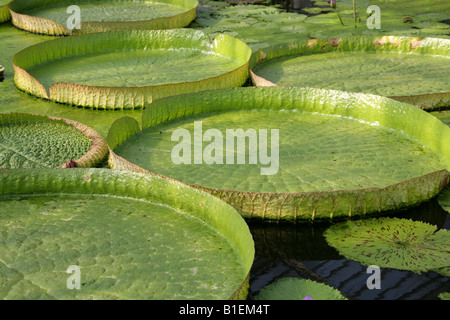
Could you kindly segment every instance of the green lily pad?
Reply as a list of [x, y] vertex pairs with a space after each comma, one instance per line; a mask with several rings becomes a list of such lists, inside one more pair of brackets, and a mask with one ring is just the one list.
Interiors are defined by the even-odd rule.
[[445, 211], [446, 210], [449, 214], [450, 212], [450, 187], [448, 187], [442, 191], [439, 196], [438, 201], [439, 203]]
[[325, 231], [324, 235], [329, 245], [335, 247], [344, 257], [360, 262], [365, 265], [376, 265], [382, 268], [390, 268], [414, 271], [419, 273], [450, 266], [450, 254], [448, 246], [450, 239], [450, 231], [443, 229], [437, 230], [437, 227], [423, 222], [406, 219], [390, 218], [381, 218], [356, 221], [351, 221], [335, 224]]
[[[199, 29], [212, 36], [224, 33], [229, 34], [231, 33], [247, 44], [254, 50], [276, 43], [282, 43], [296, 37], [307, 38], [307, 32], [304, 21], [307, 17], [302, 14], [285, 12], [273, 6], [257, 5], [247, 5], [229, 6], [220, 7], [215, 10], [207, 10], [198, 12], [197, 18], [190, 27]], [[206, 4], [200, 3], [199, 8], [208, 7], [211, 2], [207, 2]], [[212, 3], [222, 3], [220, 2], [212, 1]]]
[[338, 290], [325, 284], [310, 280], [291, 277], [286, 277], [280, 279], [261, 289], [257, 296], [256, 295], [255, 300], [348, 300]]
[[0, 134], [2, 138], [0, 145], [0, 167], [5, 169], [34, 168], [79, 167], [92, 167], [98, 165], [107, 157], [108, 149], [106, 142], [103, 137], [94, 130], [80, 123], [65, 119], [60, 119], [22, 113], [0, 114]]
[[10, 20], [11, 19], [11, 15], [8, 7], [8, 3], [12, 0], [0, 0], [0, 23], [6, 22]]
[[[112, 125], [107, 138], [110, 149], [110, 166], [115, 169], [150, 172], [175, 179], [209, 192], [227, 201], [247, 218], [275, 220], [310, 220], [370, 214], [411, 206], [438, 194], [448, 181], [450, 158], [450, 129], [434, 117], [415, 107], [382, 97], [318, 89], [275, 87], [258, 88], [250, 87], [208, 91], [159, 99], [143, 111], [142, 129], [134, 119], [126, 117], [118, 120]], [[243, 144], [227, 145], [227, 130], [236, 135], [239, 129], [250, 136]], [[210, 129], [210, 138], [203, 136]]]
[[347, 37], [342, 38], [319, 39], [296, 41], [259, 50], [254, 53], [251, 60], [252, 78], [254, 84], [258, 86], [271, 85], [297, 86], [334, 89], [355, 92], [360, 92], [381, 95], [412, 104], [427, 110], [446, 107], [450, 107], [450, 40], [433, 38], [389, 37]]
[[[181, 28], [187, 26], [196, 16], [197, 0], [160, 0], [156, 1], [146, 0], [133, 1], [129, 0], [112, 1], [96, 0], [80, 0], [76, 1], [58, 0], [12, 0], [9, 6], [12, 16], [12, 23], [18, 28], [35, 33], [53, 35], [65, 35], [112, 31], [135, 30], [168, 29]], [[74, 13], [67, 9], [71, 6], [77, 6], [80, 14], [80, 26], [73, 28], [68, 26], [68, 21]]]
[[[0, 221], [1, 234], [0, 243], [0, 298], [5, 299], [222, 299], [235, 298], [245, 299], [248, 291], [248, 276], [254, 257], [254, 245], [247, 224], [233, 208], [212, 196], [178, 183], [153, 176], [102, 169], [34, 169], [12, 170], [5, 169], [0, 171], [0, 199], [2, 210]], [[68, 286], [69, 280], [74, 287], [78, 282], [66, 272], [70, 266], [79, 267], [79, 289]]]
[[195, 92], [204, 90], [240, 86], [244, 84], [248, 76], [248, 63], [251, 52], [249, 48], [239, 40], [225, 35], [218, 36], [213, 41], [200, 31], [186, 29], [168, 30], [107, 32], [62, 38], [38, 44], [23, 50], [14, 56], [15, 82], [18, 88], [39, 97], [62, 103], [98, 109], [131, 109], [142, 108], [154, 99], [176, 94]]
[[0, 56], [0, 64], [5, 66], [4, 77], [0, 85], [0, 95], [1, 99], [0, 108], [0, 113], [6, 113], [15, 112], [46, 115], [52, 117], [70, 119], [86, 125], [97, 131], [105, 138], [112, 123], [119, 118], [126, 116], [134, 117], [140, 121], [141, 117], [141, 110], [124, 110], [120, 112], [104, 112], [101, 110], [95, 111], [85, 108], [68, 108], [66, 105], [37, 98], [18, 90], [14, 82], [14, 70], [12, 61], [15, 54], [24, 49], [38, 43], [54, 39], [50, 36], [37, 35], [29, 33], [14, 27], [9, 23], [5, 24], [0, 24], [0, 43], [2, 43], [2, 53]]

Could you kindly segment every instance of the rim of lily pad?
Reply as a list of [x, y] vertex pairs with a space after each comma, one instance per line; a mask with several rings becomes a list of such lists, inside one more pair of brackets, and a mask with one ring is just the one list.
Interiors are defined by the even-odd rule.
[[[130, 138], [149, 128], [175, 119], [203, 113], [255, 109], [299, 109], [299, 102], [304, 104], [302, 110], [327, 114], [341, 114], [370, 123], [374, 123], [400, 131], [443, 154], [447, 162], [447, 168], [381, 188], [367, 188], [363, 189], [282, 193], [249, 192], [240, 190], [227, 190], [190, 184], [190, 186], [210, 193], [232, 205], [244, 218], [266, 221], [308, 222], [369, 216], [406, 208], [419, 204], [436, 196], [450, 181], [450, 128], [434, 117], [419, 109], [385, 97], [332, 90], [288, 87], [244, 87], [201, 92], [194, 94], [173, 96], [156, 100], [142, 114], [142, 129], [136, 120], [130, 117], [124, 117], [115, 121], [109, 131], [107, 138], [108, 146], [110, 150], [108, 164], [113, 169], [146, 173], [163, 177], [170, 180], [174, 179], [145, 169], [116, 154], [114, 150]], [[406, 107], [411, 113], [411, 124], [404, 121], [403, 112], [396, 111]]]
[[[99, 168], [77, 168], [72, 170], [56, 169], [25, 169], [21, 170], [5, 169], [0, 172], [0, 199], [8, 199], [16, 197], [51, 196], [56, 195], [85, 195], [102, 197], [106, 196], [133, 199], [171, 207], [181, 213], [186, 213], [200, 221], [205, 227], [212, 230], [227, 241], [238, 257], [242, 276], [234, 274], [236, 286], [224, 299], [246, 299], [249, 287], [249, 276], [254, 257], [254, 243], [248, 226], [236, 210], [222, 201], [206, 193], [176, 182], [149, 175], [130, 172], [120, 172], [109, 169]], [[193, 280], [196, 275], [192, 275]]]
[[[75, 28], [71, 31], [65, 26], [60, 23], [50, 19], [24, 14], [28, 10], [52, 4], [62, 3], [68, 6], [77, 4], [63, 0], [14, 0], [9, 3], [9, 8], [13, 25], [29, 32], [54, 36], [63, 36], [110, 31], [139, 30], [173, 29], [186, 27], [192, 21], [196, 18], [196, 11], [198, 4], [198, 0], [165, 0], [151, 1], [155, 2], [176, 5], [185, 9], [185, 12], [176, 15], [146, 20], [134, 21], [82, 21], [79, 29]], [[77, 2], [91, 2], [88, 0], [81, 0]], [[121, 2], [129, 2], [125, 0]]]
[[261, 289], [254, 299], [257, 300], [348, 300], [340, 291], [326, 284], [311, 280], [293, 277], [284, 277], [268, 285]]
[[[349, 51], [395, 52], [445, 56], [450, 58], [450, 40], [446, 39], [425, 37], [417, 37], [383, 36], [379, 37], [367, 36], [350, 36], [337, 38], [300, 40], [294, 41], [280, 45], [275, 45], [263, 48], [253, 52], [250, 61], [250, 75], [252, 82], [255, 86], [282, 86], [284, 85], [274, 83], [260, 76], [252, 70], [256, 67], [268, 61], [287, 56], [319, 54], [329, 52], [338, 51], [342, 52]], [[435, 92], [437, 93], [422, 94], [403, 96], [386, 96], [389, 98], [414, 105], [427, 111], [450, 108], [450, 92]]]
[[83, 168], [88, 168], [97, 166], [107, 159], [108, 151], [109, 153], [108, 146], [105, 139], [95, 130], [86, 125], [72, 120], [35, 114], [23, 113], [10, 113], [0, 113], [0, 122], [15, 123], [19, 124], [22, 123], [37, 123], [41, 122], [44, 123], [49, 120], [54, 121], [60, 121], [72, 126], [79, 131], [91, 141], [91, 143], [89, 151], [77, 159], [73, 159], [58, 166], [58, 168], [72, 168], [76, 167]]
[[0, 23], [2, 23], [7, 22], [11, 20], [11, 14], [8, 5], [10, 3], [6, 3], [6, 4], [0, 6]]
[[[241, 86], [245, 83], [248, 77], [248, 65], [251, 54], [250, 48], [240, 40], [224, 34], [217, 36], [213, 41], [204, 33], [198, 30], [182, 29], [174, 29], [172, 30], [159, 30], [137, 31], [105, 32], [61, 38], [37, 44], [22, 50], [13, 57], [13, 66], [15, 71], [14, 82], [19, 89], [40, 98], [65, 104], [94, 109], [114, 110], [119, 109], [142, 109], [156, 99], [178, 94]], [[237, 61], [240, 66], [234, 69], [214, 77], [193, 81], [136, 87], [113, 87], [95, 86], [63, 82], [54, 83], [48, 90], [35, 78], [27, 71], [32, 67], [76, 54], [87, 53], [107, 52], [125, 48], [130, 50], [150, 48], [189, 48], [223, 56]]]
[[417, 273], [431, 271], [450, 266], [450, 254], [448, 247], [450, 232], [444, 229], [439, 229], [435, 226], [424, 222], [398, 218], [378, 218], [341, 222], [333, 225], [324, 232], [324, 236], [329, 245], [337, 249], [341, 255], [366, 265], [375, 265], [381, 268], [389, 268], [412, 271]]

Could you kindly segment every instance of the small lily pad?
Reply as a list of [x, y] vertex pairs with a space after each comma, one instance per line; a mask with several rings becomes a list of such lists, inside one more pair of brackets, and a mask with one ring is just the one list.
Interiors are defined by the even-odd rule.
[[325, 231], [324, 235], [329, 245], [334, 247], [345, 257], [359, 262], [365, 265], [376, 265], [382, 268], [389, 268], [414, 271], [419, 273], [450, 266], [450, 254], [449, 250], [450, 232], [444, 229], [437, 230], [436, 226], [422, 222], [396, 218], [380, 218], [355, 221], [348, 221], [336, 224]]
[[256, 295], [255, 300], [346, 300], [348, 299], [336, 289], [325, 284], [310, 280], [291, 277], [285, 277], [261, 289], [257, 296]]

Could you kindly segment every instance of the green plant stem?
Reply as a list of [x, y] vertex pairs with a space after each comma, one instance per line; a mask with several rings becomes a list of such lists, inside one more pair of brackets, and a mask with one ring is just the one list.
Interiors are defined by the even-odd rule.
[[355, 28], [357, 27], [356, 24], [357, 19], [356, 18], [356, 0], [353, 0], [353, 14], [354, 18]]
[[344, 26], [344, 24], [337, 10], [335, 9], [333, 9], [337, 15], [342, 25]]

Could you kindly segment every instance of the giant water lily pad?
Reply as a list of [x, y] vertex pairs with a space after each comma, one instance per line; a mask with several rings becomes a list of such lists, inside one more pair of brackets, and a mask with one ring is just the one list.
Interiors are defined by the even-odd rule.
[[108, 150], [106, 142], [99, 133], [83, 124], [74, 121], [24, 113], [0, 114], [0, 134], [2, 138], [0, 144], [0, 167], [16, 169], [23, 168], [45, 168], [68, 167], [92, 167], [100, 164], [107, 156]]
[[[247, 218], [300, 221], [370, 214], [411, 206], [437, 195], [448, 182], [450, 163], [450, 128], [434, 117], [413, 106], [377, 96], [319, 89], [272, 87], [260, 88], [251, 87], [209, 91], [159, 99], [143, 111], [142, 129], [134, 119], [125, 117], [116, 121], [110, 129], [107, 140], [111, 149], [109, 162], [112, 168], [152, 173], [175, 179], [209, 192], [230, 203]], [[237, 141], [234, 136], [240, 134], [245, 140]], [[236, 141], [232, 146], [228, 141]]]
[[[245, 298], [248, 288], [248, 276], [254, 253], [253, 241], [246, 223], [232, 207], [208, 194], [178, 183], [148, 175], [114, 171], [107, 169], [36, 169], [8, 170], [0, 171], [0, 199], [2, 210], [0, 221], [0, 257], [0, 297], [4, 299], [214, 299]], [[79, 268], [80, 290], [70, 289], [67, 284], [76, 285], [78, 281], [66, 272], [71, 265]]]
[[97, 109], [131, 109], [142, 108], [154, 99], [175, 94], [195, 92], [204, 90], [240, 86], [244, 84], [248, 76], [248, 63], [251, 53], [249, 48], [239, 40], [225, 35], [219, 36], [212, 41], [203, 32], [187, 29], [168, 30], [107, 32], [62, 38], [38, 44], [23, 50], [14, 56], [15, 82], [18, 88], [41, 98], [63, 103]]
[[8, 3], [12, 0], [0, 0], [0, 23], [6, 22], [10, 20], [11, 19], [11, 15], [8, 7]]
[[256, 295], [255, 300], [348, 300], [338, 290], [323, 283], [310, 280], [292, 277], [286, 277], [280, 279], [261, 289], [257, 296]]
[[[196, 16], [197, 0], [160, 0], [156, 1], [148, 0], [133, 1], [129, 0], [112, 1], [96, 0], [80, 0], [76, 1], [56, 0], [13, 0], [9, 6], [12, 16], [12, 23], [17, 27], [35, 33], [54, 35], [66, 35], [110, 31], [133, 30], [166, 29], [181, 28], [187, 26]], [[72, 15], [79, 10], [80, 26], [73, 28], [76, 20]]]
[[284, 45], [278, 45], [258, 50], [253, 54], [251, 63], [253, 83], [258, 86], [271, 85], [297, 86], [334, 89], [356, 92], [362, 92], [386, 96], [401, 101], [410, 103], [424, 109], [446, 108], [450, 106], [450, 40], [433, 38], [385, 37], [349, 37], [325, 39], [315, 39], [290, 42]]
[[324, 235], [328, 243], [336, 249], [347, 258], [358, 261], [365, 265], [376, 265], [382, 268], [390, 268], [423, 272], [450, 266], [450, 253], [449, 248], [450, 234], [448, 230], [443, 229], [437, 230], [436, 226], [422, 222], [395, 218], [380, 218], [345, 222], [336, 224], [325, 231]]

